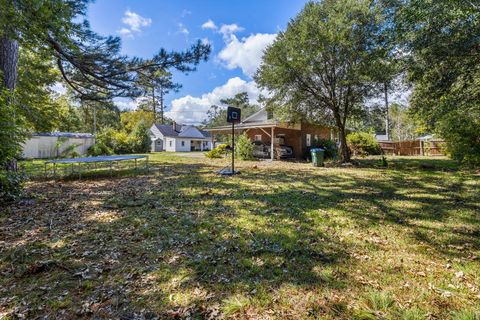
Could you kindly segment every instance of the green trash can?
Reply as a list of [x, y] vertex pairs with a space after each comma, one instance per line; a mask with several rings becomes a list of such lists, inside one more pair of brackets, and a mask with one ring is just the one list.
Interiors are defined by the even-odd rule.
[[324, 164], [324, 156], [325, 150], [321, 148], [313, 148], [310, 150], [312, 158], [312, 162], [313, 166], [318, 167], [323, 166]]

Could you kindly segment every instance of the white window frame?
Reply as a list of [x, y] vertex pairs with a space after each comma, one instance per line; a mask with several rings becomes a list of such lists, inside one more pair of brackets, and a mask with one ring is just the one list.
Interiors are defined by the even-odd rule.
[[169, 141], [169, 147], [172, 147], [173, 146], [172, 142], [174, 141], [170, 140]]
[[307, 147], [311, 147], [311, 134], [306, 134], [306, 145]]
[[256, 135], [255, 136], [255, 141], [260, 141], [261, 143], [262, 139], [262, 135], [260, 134]]

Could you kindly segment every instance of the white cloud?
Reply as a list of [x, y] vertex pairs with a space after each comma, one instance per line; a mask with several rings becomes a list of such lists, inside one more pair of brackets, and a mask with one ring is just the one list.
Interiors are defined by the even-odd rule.
[[116, 106], [121, 110], [134, 110], [138, 107], [139, 101], [140, 98], [135, 99], [123, 98], [114, 98], [113, 101]]
[[185, 18], [187, 16], [192, 14], [193, 13], [189, 10], [185, 9], [183, 9], [181, 15], [182, 18]]
[[216, 24], [210, 19], [208, 21], [202, 24], [201, 28], [203, 29], [207, 29], [216, 30], [217, 28]]
[[185, 35], [189, 35], [189, 31], [185, 26], [183, 23], [179, 23], [178, 26], [179, 30], [178, 28], [178, 32], [183, 34]]
[[273, 43], [276, 37], [276, 34], [255, 34], [240, 40], [233, 34], [226, 42], [226, 47], [222, 49], [218, 56], [219, 60], [224, 63], [226, 68], [231, 69], [240, 68], [245, 75], [252, 77], [261, 63], [264, 50], [268, 46]]
[[234, 35], [236, 33], [244, 30], [244, 28], [239, 26], [236, 24], [231, 24], [227, 25], [223, 24], [220, 28], [219, 32], [223, 35], [224, 39], [228, 39], [229, 37]]
[[150, 26], [152, 22], [152, 19], [143, 17], [136, 13], [129, 10], [126, 10], [122, 19], [122, 22], [128, 27], [124, 27], [117, 31], [122, 35], [127, 36], [133, 38], [135, 34], [141, 34], [142, 28]]
[[194, 97], [190, 95], [171, 101], [171, 109], [165, 115], [180, 123], [191, 124], [197, 124], [203, 121], [206, 117], [207, 112], [212, 105], [217, 105], [221, 106], [220, 100], [232, 97], [236, 94], [243, 92], [247, 92], [250, 100], [252, 103], [256, 103], [260, 94], [267, 94], [259, 89], [254, 81], [250, 81], [248, 82], [238, 77], [236, 77], [228, 80], [224, 85], [217, 87], [210, 92], [206, 93], [199, 97]]

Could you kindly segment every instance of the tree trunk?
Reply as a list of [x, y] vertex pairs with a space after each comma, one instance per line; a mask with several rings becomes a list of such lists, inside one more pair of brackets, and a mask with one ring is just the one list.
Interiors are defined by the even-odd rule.
[[152, 86], [152, 107], [154, 118], [154, 123], [156, 123], [156, 116], [157, 116], [156, 112], [156, 108], [155, 93], [155, 88], [156, 87]]
[[0, 37], [0, 70], [3, 75], [2, 87], [7, 89], [12, 93], [16, 86], [17, 76], [17, 67], [19, 56], [19, 46], [18, 41], [9, 39], [5, 37]]
[[346, 131], [344, 127], [340, 128], [339, 126], [339, 137], [340, 147], [339, 145], [340, 153], [340, 159], [342, 163], [347, 163], [351, 161], [350, 152], [350, 151], [347, 145], [346, 138]]
[[340, 160], [343, 164], [344, 163], [350, 162], [351, 158], [350, 157], [350, 152], [347, 145], [346, 138], [346, 134], [345, 125], [341, 120], [340, 113], [339, 115], [338, 111], [333, 110], [335, 120], [339, 135], [339, 142]]
[[[6, 89], [10, 92], [13, 93], [16, 87], [17, 79], [17, 67], [19, 56], [19, 45], [17, 40], [13, 40], [6, 37], [0, 37], [0, 75], [3, 75], [3, 78], [1, 82], [0, 91]], [[17, 171], [17, 163], [15, 159], [13, 159], [4, 164], [4, 169], [11, 171]], [[11, 102], [11, 95], [7, 99], [7, 104]], [[16, 138], [14, 134], [11, 138], [14, 142]], [[12, 121], [15, 126], [15, 117], [13, 117]]]
[[160, 105], [161, 111], [160, 109], [161, 115], [161, 124], [164, 124], [164, 105], [163, 92], [163, 88], [161, 88], [160, 95]]

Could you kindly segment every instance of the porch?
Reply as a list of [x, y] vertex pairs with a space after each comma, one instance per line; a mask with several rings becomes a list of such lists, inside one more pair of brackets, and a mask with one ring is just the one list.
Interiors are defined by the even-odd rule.
[[211, 142], [207, 140], [190, 140], [190, 151], [209, 151], [210, 149], [210, 144]]

